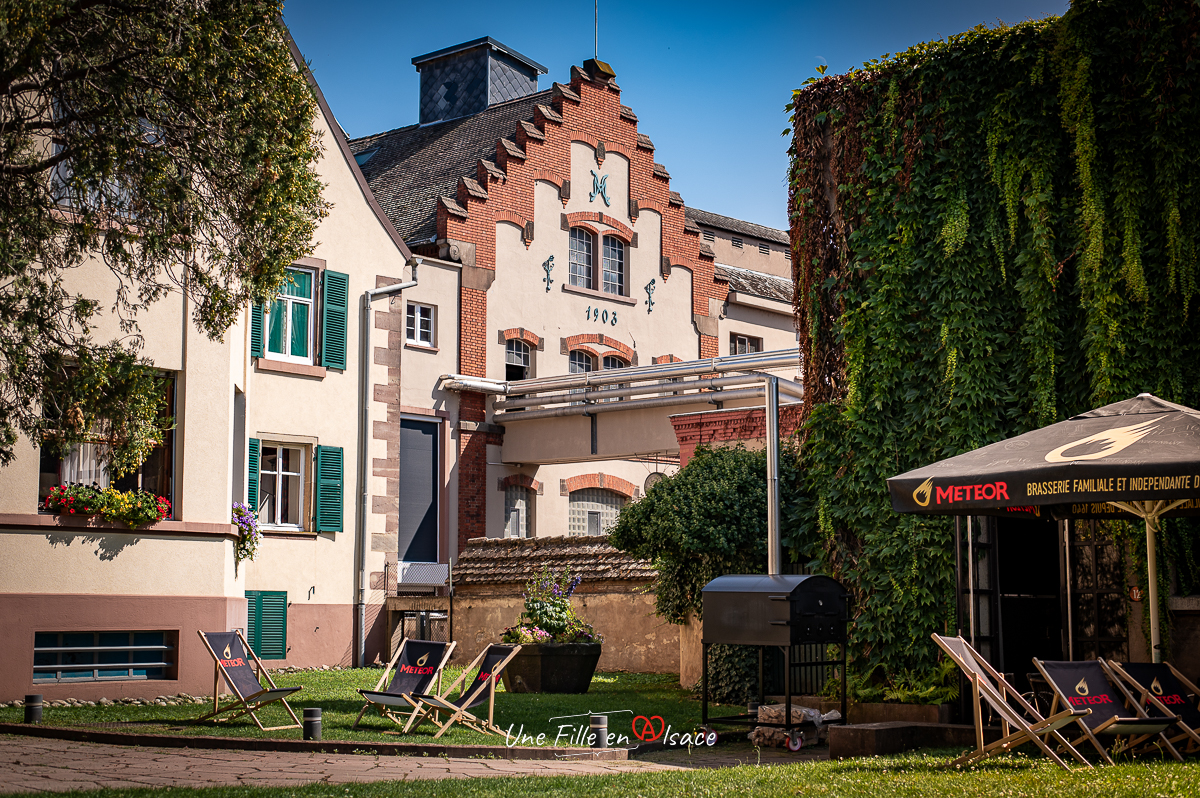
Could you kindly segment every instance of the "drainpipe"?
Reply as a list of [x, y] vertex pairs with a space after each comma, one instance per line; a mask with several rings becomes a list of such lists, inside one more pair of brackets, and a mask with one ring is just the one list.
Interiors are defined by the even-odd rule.
[[370, 547], [367, 531], [367, 522], [370, 510], [369, 480], [370, 474], [370, 408], [372, 397], [370, 373], [371, 357], [371, 303], [376, 298], [394, 294], [417, 285], [417, 271], [422, 259], [413, 257], [408, 264], [411, 268], [411, 281], [368, 290], [363, 293], [361, 304], [361, 343], [360, 362], [361, 384], [360, 433], [358, 475], [361, 492], [361, 502], [358, 524], [359, 543], [356, 606], [355, 604], [356, 626], [357, 667], [366, 667], [366, 654], [365, 650], [367, 579], [366, 562]]
[[764, 378], [766, 398], [765, 402], [767, 459], [767, 499], [768, 575], [777, 575], [781, 573], [781, 563], [782, 557], [780, 527], [780, 503], [778, 489], [778, 448], [779, 444], [778, 405], [779, 381], [777, 376], [769, 375]]

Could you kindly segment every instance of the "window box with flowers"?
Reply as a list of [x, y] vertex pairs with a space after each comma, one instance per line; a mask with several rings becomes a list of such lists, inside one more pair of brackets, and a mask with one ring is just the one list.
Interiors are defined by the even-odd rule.
[[151, 525], [171, 516], [171, 502], [166, 498], [144, 490], [122, 491], [112, 487], [102, 488], [79, 485], [63, 485], [51, 489], [43, 504], [46, 510], [60, 515], [82, 517], [100, 516], [109, 523], [122, 523], [134, 529]]
[[572, 577], [567, 569], [557, 574], [544, 567], [526, 586], [524, 610], [516, 625], [502, 631], [502, 642], [521, 644], [522, 648], [505, 670], [503, 676], [506, 692], [579, 694], [587, 692], [601, 654], [603, 636], [579, 617], [571, 603], [571, 597], [582, 580], [578, 575]]

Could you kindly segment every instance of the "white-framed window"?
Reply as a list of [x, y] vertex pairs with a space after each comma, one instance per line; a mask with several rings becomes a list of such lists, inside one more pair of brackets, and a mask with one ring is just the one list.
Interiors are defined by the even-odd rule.
[[764, 243], [759, 243], [758, 247], [760, 254], [769, 254], [770, 250], [769, 245]]
[[[605, 355], [602, 360], [603, 370], [608, 370], [628, 368], [629, 364], [621, 358], [614, 355]], [[605, 387], [612, 389], [619, 389], [628, 387], [629, 384], [613, 384]], [[607, 401], [620, 401], [620, 398], [614, 398]]]
[[731, 334], [730, 345], [730, 354], [735, 355], [762, 352], [762, 339], [760, 338], [737, 334]]
[[569, 357], [569, 373], [573, 374], [582, 373], [587, 373], [596, 370], [596, 363], [595, 359], [590, 353], [580, 350], [571, 350]]
[[592, 234], [584, 228], [571, 228], [570, 233], [569, 274], [570, 285], [589, 289], [593, 288], [593, 260], [594, 242]]
[[284, 361], [311, 364], [313, 359], [315, 289], [316, 285], [315, 272], [301, 268], [288, 268], [287, 279], [275, 300], [271, 303], [267, 317], [267, 339], [266, 346], [268, 357]]
[[264, 442], [261, 445], [259, 483], [259, 519], [265, 526], [303, 528], [303, 513], [307, 448], [299, 446]]
[[532, 376], [531, 361], [531, 353], [529, 345], [520, 339], [511, 339], [506, 342], [506, 352], [505, 356], [506, 368], [506, 381], [512, 381], [528, 379]]
[[624, 296], [625, 292], [625, 243], [614, 236], [604, 236], [603, 241], [603, 255], [602, 259], [603, 273], [603, 281], [602, 288], [604, 292]]
[[569, 535], [595, 535], [606, 534], [616, 521], [618, 515], [627, 500], [619, 494], [609, 490], [598, 488], [586, 488], [569, 493], [569, 508], [568, 529]]
[[534, 495], [531, 489], [517, 485], [510, 485], [505, 488], [505, 524], [504, 533], [505, 537], [513, 537], [524, 538], [532, 536], [533, 527]]
[[[573, 374], [588, 373], [596, 370], [596, 360], [590, 353], [580, 350], [571, 350], [569, 357], [569, 373]], [[586, 390], [582, 388], [575, 388], [568, 391], [570, 393], [582, 393]], [[582, 404], [579, 402], [575, 402], [571, 404]]]
[[435, 346], [435, 307], [409, 301], [406, 312], [406, 342], [414, 345], [431, 347]]
[[732, 237], [731, 241], [734, 248], [743, 248], [743, 239], [738, 237]]

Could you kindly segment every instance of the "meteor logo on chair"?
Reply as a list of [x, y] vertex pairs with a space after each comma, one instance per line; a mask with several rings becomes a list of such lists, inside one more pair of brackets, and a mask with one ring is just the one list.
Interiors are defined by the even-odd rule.
[[1082, 678], [1075, 687], [1075, 691], [1081, 696], [1085, 696], [1089, 695], [1089, 688], [1086, 681], [1086, 678]]
[[[1098, 460], [1119, 452], [1137, 442], [1157, 429], [1158, 419], [1129, 426], [1116, 428], [1093, 434], [1060, 447], [1046, 454], [1044, 458], [1046, 462], [1057, 463]], [[1100, 450], [1077, 455], [1065, 455], [1068, 451], [1091, 443], [1103, 445]]]
[[428, 652], [422, 656], [416, 661], [417, 666], [424, 666], [429, 656]]
[[1158, 696], [1162, 696], [1164, 691], [1158, 679], [1156, 677], [1150, 685], [1151, 690]]
[[913, 493], [913, 499], [919, 506], [924, 507], [928, 506], [931, 496], [933, 479], [929, 478], [916, 488]]

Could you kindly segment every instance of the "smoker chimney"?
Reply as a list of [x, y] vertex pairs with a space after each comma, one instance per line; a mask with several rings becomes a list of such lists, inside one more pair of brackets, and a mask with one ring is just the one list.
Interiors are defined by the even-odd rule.
[[491, 105], [538, 92], [538, 75], [547, 73], [548, 69], [489, 37], [485, 37], [414, 58], [412, 62], [421, 76], [419, 122], [425, 124], [471, 115], [484, 110]]

